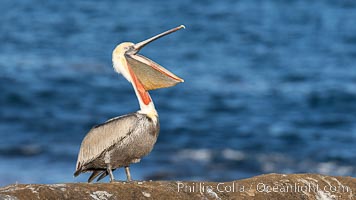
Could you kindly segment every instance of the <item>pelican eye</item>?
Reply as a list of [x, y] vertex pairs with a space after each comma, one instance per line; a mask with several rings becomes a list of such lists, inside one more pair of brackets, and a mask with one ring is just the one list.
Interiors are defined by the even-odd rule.
[[132, 45], [130, 46], [128, 46], [124, 47], [124, 51], [127, 53], [132, 53], [130, 52], [134, 50], [134, 46]]

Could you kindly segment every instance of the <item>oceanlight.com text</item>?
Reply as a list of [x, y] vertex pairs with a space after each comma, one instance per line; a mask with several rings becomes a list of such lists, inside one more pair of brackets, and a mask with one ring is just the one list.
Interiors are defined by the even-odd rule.
[[320, 186], [316, 183], [297, 183], [291, 184], [287, 183], [275, 185], [271, 184], [259, 183], [252, 185], [246, 185], [240, 184], [236, 182], [223, 183], [219, 183], [211, 185], [207, 183], [201, 182], [196, 182], [184, 183], [178, 182], [177, 187], [178, 192], [199, 193], [209, 192], [210, 191], [222, 193], [228, 193], [254, 191], [262, 193], [268, 193], [272, 192], [279, 193], [285, 193], [289, 192], [294, 193], [305, 193], [316, 192], [321, 191], [331, 193], [351, 193], [351, 188], [345, 185], [339, 184], [341, 185], [324, 185]]

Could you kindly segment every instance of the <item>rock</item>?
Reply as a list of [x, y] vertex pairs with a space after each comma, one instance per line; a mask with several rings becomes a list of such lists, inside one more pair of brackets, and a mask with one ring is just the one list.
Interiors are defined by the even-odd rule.
[[0, 199], [12, 200], [49, 199], [83, 199], [98, 200], [121, 199], [161, 199], [165, 200], [170, 199], [265, 199], [313, 199], [317, 200], [340, 199], [354, 199], [356, 192], [356, 178], [327, 176], [315, 174], [267, 174], [246, 179], [229, 182], [210, 182], [176, 181], [139, 181], [129, 182], [101, 183], [90, 184], [86, 183], [46, 184], [15, 184], [0, 188]]

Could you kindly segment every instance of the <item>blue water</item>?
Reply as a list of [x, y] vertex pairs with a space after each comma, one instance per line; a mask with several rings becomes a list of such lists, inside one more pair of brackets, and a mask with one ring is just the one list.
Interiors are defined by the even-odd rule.
[[[0, 185], [15, 183], [49, 183], [86, 181], [88, 174], [73, 178], [78, 150], [82, 139], [91, 127], [110, 118], [138, 110], [138, 104], [131, 85], [113, 71], [111, 61], [111, 53], [117, 44], [126, 41], [138, 42], [173, 27], [183, 24], [188, 28], [156, 41], [145, 48], [140, 52], [185, 79], [185, 83], [180, 84], [175, 87], [151, 92], [161, 120], [161, 132], [153, 152], [131, 168], [133, 179], [174, 180], [200, 180], [223, 181], [244, 178], [265, 173], [317, 173], [356, 177], [356, 2], [351, 0], [299, 1], [254, 1], [248, 0], [232, 1], [195, 1], [191, 0], [171, 1], [158, 0], [153, 2], [140, 0], [134, 1], [45, 1], [37, 0], [21, 1], [1, 0], [0, 5], [0, 139]], [[114, 173], [118, 179], [125, 179], [123, 169]]]

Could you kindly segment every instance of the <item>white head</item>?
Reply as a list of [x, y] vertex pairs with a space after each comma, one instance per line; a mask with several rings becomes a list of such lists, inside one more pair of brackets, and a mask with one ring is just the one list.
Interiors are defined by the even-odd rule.
[[125, 53], [131, 48], [133, 48], [134, 44], [135, 43], [129, 42], [123, 42], [116, 47], [113, 52], [112, 55], [113, 66], [116, 72], [121, 73], [131, 84], [131, 77], [129, 74], [127, 62], [125, 57]]

